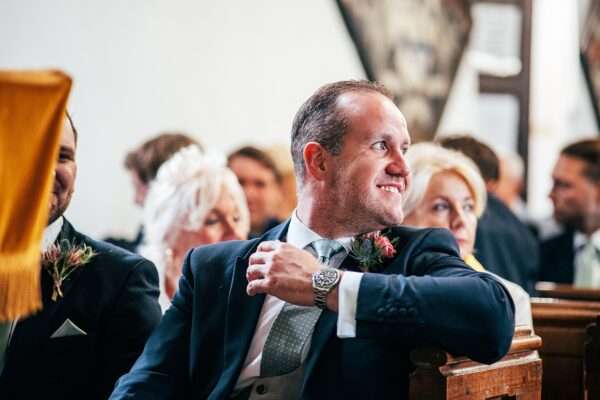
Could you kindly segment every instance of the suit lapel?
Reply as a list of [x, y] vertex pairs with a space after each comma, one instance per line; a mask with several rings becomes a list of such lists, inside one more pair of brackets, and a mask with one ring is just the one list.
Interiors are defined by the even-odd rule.
[[351, 255], [347, 255], [339, 267], [339, 269], [357, 272], [362, 272], [359, 267], [357, 262]]
[[[21, 360], [31, 360], [25, 354], [35, 354], [50, 337], [55, 330], [63, 323], [66, 318], [66, 304], [68, 301], [68, 294], [80, 274], [79, 270], [73, 272], [67, 281], [63, 283], [63, 298], [59, 298], [56, 302], [51, 300], [52, 290], [52, 277], [43, 269], [40, 275], [41, 283], [43, 307], [41, 311], [36, 314], [25, 319], [17, 322], [8, 350], [8, 357], [14, 361]], [[80, 239], [71, 224], [65, 218], [63, 226], [57, 240], [67, 239], [71, 241]]]
[[264, 234], [246, 254], [236, 259], [229, 293], [226, 316], [224, 360], [225, 370], [217, 387], [222, 386], [222, 393], [231, 393], [249, 349], [251, 341], [254, 335], [264, 300], [266, 295], [247, 296], [246, 291], [247, 282], [246, 273], [249, 258], [260, 242], [271, 240], [282, 240], [285, 236], [289, 222], [288, 221]]
[[[83, 242], [81, 235], [77, 233], [71, 224], [64, 218], [64, 223], [60, 233], [57, 239], [58, 244], [59, 243], [64, 240], [76, 245], [81, 245]], [[82, 268], [86, 268], [88, 266], [84, 266], [78, 268], [72, 272], [70, 276], [63, 282], [62, 287], [63, 297], [58, 299], [56, 302], [49, 301], [49, 303], [52, 303], [56, 305], [60, 304], [67, 297], [68, 293], [74, 285], [80, 276]], [[45, 271], [41, 272], [50, 278], [49, 274]], [[92, 262], [94, 261], [92, 257]]]
[[304, 373], [301, 393], [303, 393], [307, 380], [311, 375], [315, 365], [322, 351], [330, 337], [335, 334], [335, 331], [337, 323], [337, 313], [329, 311], [323, 311], [316, 325], [312, 336], [312, 340], [309, 352], [304, 364]]
[[[324, 311], [321, 315], [316, 325], [312, 336], [312, 340], [310, 350], [304, 365], [304, 374], [302, 386], [302, 392], [308, 378], [310, 376], [319, 356], [330, 337], [335, 334], [337, 323], [337, 314], [329, 311]], [[362, 272], [358, 266], [357, 261], [349, 254], [343, 261], [339, 267], [341, 269], [356, 272]]]

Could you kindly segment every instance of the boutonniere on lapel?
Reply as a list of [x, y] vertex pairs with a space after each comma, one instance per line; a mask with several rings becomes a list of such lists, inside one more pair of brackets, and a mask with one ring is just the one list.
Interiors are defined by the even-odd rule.
[[53, 283], [52, 301], [57, 301], [59, 297], [63, 298], [62, 286], [64, 281], [70, 276], [72, 272], [89, 262], [96, 254], [90, 246], [83, 244], [78, 246], [66, 239], [62, 239], [56, 244], [52, 244], [47, 251], [42, 253], [42, 267], [48, 272], [52, 279]]
[[357, 236], [352, 241], [350, 254], [354, 259], [358, 261], [360, 269], [365, 272], [380, 272], [385, 266], [385, 261], [394, 257], [396, 254], [395, 244], [397, 243], [398, 238], [390, 239], [380, 231], [376, 231]]

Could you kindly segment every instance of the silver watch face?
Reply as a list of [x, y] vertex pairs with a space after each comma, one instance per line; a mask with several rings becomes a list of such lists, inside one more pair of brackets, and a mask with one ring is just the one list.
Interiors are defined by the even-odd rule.
[[322, 269], [319, 273], [315, 274], [314, 279], [314, 285], [319, 288], [323, 288], [325, 289], [329, 288], [337, 282], [339, 271], [332, 269]]

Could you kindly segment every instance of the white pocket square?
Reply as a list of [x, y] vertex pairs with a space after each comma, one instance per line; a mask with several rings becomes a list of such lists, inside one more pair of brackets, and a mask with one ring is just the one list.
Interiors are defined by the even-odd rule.
[[51, 335], [50, 339], [72, 336], [76, 336], [87, 335], [87, 333], [80, 328], [69, 319], [67, 318], [59, 328]]

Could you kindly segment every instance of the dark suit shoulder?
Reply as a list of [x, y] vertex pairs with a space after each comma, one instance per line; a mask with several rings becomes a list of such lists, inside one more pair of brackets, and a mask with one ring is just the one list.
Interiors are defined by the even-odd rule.
[[205, 269], [216, 268], [222, 269], [224, 265], [233, 265], [238, 257], [248, 257], [260, 242], [260, 238], [250, 240], [219, 242], [219, 243], [197, 247], [191, 250], [186, 258], [189, 262], [193, 273], [199, 268]]
[[573, 246], [573, 232], [563, 232], [543, 240], [540, 244], [540, 252], [542, 263], [542, 268], [549, 263], [553, 264], [558, 261], [557, 258], [563, 258], [571, 259], [574, 253]]
[[441, 253], [446, 253], [453, 256], [459, 256], [459, 251], [457, 243], [452, 234], [449, 230], [442, 228], [419, 228], [404, 226], [391, 228], [391, 236], [399, 239], [398, 240], [397, 248], [401, 251], [412, 250], [414, 252], [431, 251]]
[[150, 296], [155, 302], [158, 297], [158, 271], [152, 262], [136, 254], [106, 242], [94, 239], [75, 230], [72, 226], [67, 226], [68, 238], [76, 244], [86, 244], [94, 250], [95, 254], [90, 263], [83, 267], [81, 273], [81, 279], [84, 279], [87, 290], [97, 290], [102, 293], [102, 297], [106, 300], [114, 301], [116, 295], [123, 290], [129, 290], [129, 287], [143, 287], [149, 290]]
[[568, 231], [563, 232], [559, 233], [543, 240], [542, 239], [541, 246], [543, 248], [552, 248], [557, 245], [563, 245], [567, 244], [572, 247], [573, 245], [573, 233]]
[[541, 242], [540, 247], [540, 266], [539, 279], [541, 280], [558, 282], [563, 283], [572, 283], [574, 276], [574, 263], [573, 232], [565, 231], [549, 238]]
[[73, 235], [76, 243], [82, 243], [91, 247], [96, 254], [93, 261], [100, 262], [102, 263], [104, 268], [114, 269], [114, 272], [125, 272], [138, 265], [143, 265], [154, 266], [151, 262], [137, 254], [107, 242], [94, 239], [86, 235], [74, 230]]

